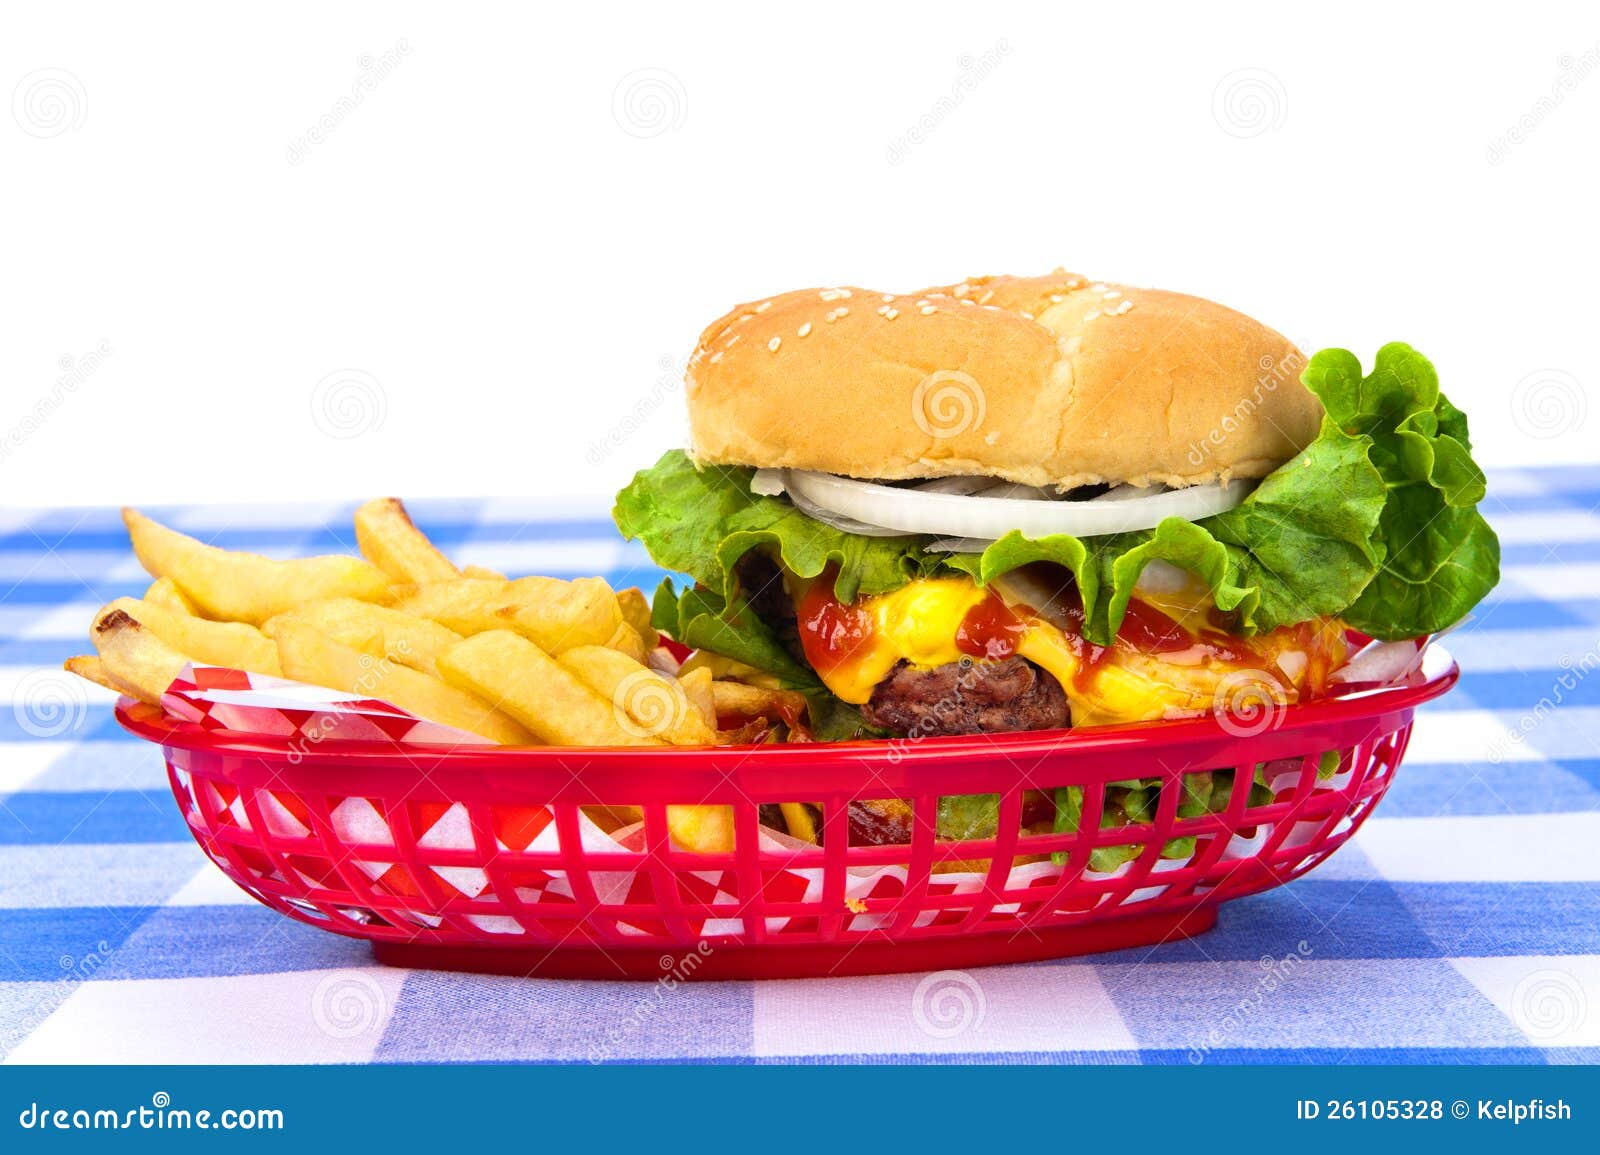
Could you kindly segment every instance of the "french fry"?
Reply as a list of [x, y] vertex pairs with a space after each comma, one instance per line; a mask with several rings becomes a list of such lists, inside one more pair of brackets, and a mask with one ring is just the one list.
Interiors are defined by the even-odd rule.
[[123, 688], [111, 678], [102, 661], [97, 655], [79, 655], [67, 658], [63, 664], [65, 670], [112, 691], [122, 694]]
[[649, 649], [636, 629], [627, 622], [619, 622], [612, 636], [606, 643], [607, 647], [627, 656], [642, 665], [648, 660]]
[[159, 705], [162, 695], [190, 661], [188, 656], [174, 649], [124, 611], [112, 609], [97, 616], [89, 634], [98, 652], [103, 672], [118, 689], [149, 704]]
[[358, 547], [363, 555], [395, 582], [425, 583], [451, 580], [461, 576], [460, 570], [415, 526], [401, 501], [393, 497], [372, 499], [357, 509], [354, 516], [354, 526]]
[[162, 577], [152, 582], [145, 592], [142, 599], [146, 603], [164, 608], [174, 612], [197, 616], [198, 612], [195, 606], [170, 578]]
[[461, 566], [461, 575], [468, 578], [501, 581], [507, 581], [506, 575], [488, 567], [473, 565]]
[[698, 649], [683, 660], [679, 674], [686, 674], [702, 667], [708, 668], [715, 679], [737, 679], [748, 684], [776, 689], [781, 687], [778, 679], [772, 675], [729, 658]]
[[806, 705], [804, 696], [795, 691], [771, 689], [733, 681], [714, 681], [711, 686], [715, 711], [718, 716], [731, 715], [750, 718], [758, 717], [791, 722], [803, 716]]
[[667, 825], [672, 841], [684, 849], [699, 853], [727, 853], [735, 849], [733, 807], [725, 805], [702, 805], [692, 806], [670, 805], [666, 807]]
[[611, 648], [585, 645], [561, 653], [557, 661], [626, 715], [633, 725], [629, 728], [676, 745], [709, 745], [715, 742], [714, 729], [706, 724], [679, 684], [648, 669], [641, 663]]
[[678, 684], [699, 715], [708, 727], [715, 731], [717, 718], [713, 692], [713, 682], [710, 670], [700, 669], [679, 676]]
[[126, 597], [117, 599], [100, 611], [99, 617], [117, 611], [125, 612], [176, 650], [203, 664], [257, 672], [276, 676], [281, 673], [276, 648], [271, 639], [252, 626], [241, 622], [212, 621], [156, 604]]
[[274, 631], [283, 672], [287, 677], [349, 693], [385, 700], [423, 719], [460, 729], [502, 744], [522, 745], [533, 744], [532, 735], [523, 727], [471, 693], [423, 673], [340, 642], [305, 622], [280, 619]]
[[461, 634], [468, 636], [492, 630], [511, 629], [533, 642], [546, 653], [557, 653], [577, 645], [605, 644], [614, 634], [621, 617], [615, 596], [605, 582], [596, 578], [581, 578], [570, 582], [551, 578], [524, 578], [509, 582], [464, 578], [453, 581], [420, 585], [409, 591], [397, 591], [396, 608], [436, 621]]
[[543, 742], [564, 745], [660, 745], [660, 741], [625, 727], [626, 714], [532, 642], [511, 630], [497, 629], [471, 635], [438, 657], [438, 665], [444, 679], [452, 685], [480, 696], [519, 721]]
[[647, 650], [653, 649], [660, 643], [659, 635], [651, 623], [651, 605], [644, 593], [638, 587], [629, 587], [617, 592], [619, 607], [623, 618], [641, 637]]
[[166, 527], [131, 509], [122, 511], [137, 559], [153, 577], [169, 577], [207, 617], [258, 624], [308, 601], [332, 597], [352, 597], [362, 600], [380, 600], [388, 596], [389, 581], [380, 569], [359, 558], [336, 555], [281, 561], [253, 554], [218, 549]]
[[338, 598], [309, 603], [298, 609], [271, 619], [262, 626], [263, 632], [271, 638], [282, 623], [299, 621], [311, 625], [343, 644], [382, 657], [386, 656], [415, 670], [438, 677], [436, 662], [438, 655], [461, 640], [461, 635], [436, 621], [391, 608], [353, 599]]

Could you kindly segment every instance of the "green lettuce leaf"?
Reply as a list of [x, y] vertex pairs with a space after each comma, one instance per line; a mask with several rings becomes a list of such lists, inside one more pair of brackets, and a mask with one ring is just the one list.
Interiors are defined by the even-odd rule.
[[790, 572], [805, 579], [819, 575], [830, 563], [838, 566], [834, 594], [843, 601], [891, 591], [937, 568], [939, 559], [922, 551], [917, 537], [874, 538], [839, 531], [801, 513], [785, 498], [753, 494], [749, 486], [754, 473], [750, 468], [718, 466], [697, 469], [682, 450], [667, 452], [656, 465], [637, 474], [632, 483], [619, 493], [612, 516], [625, 537], [643, 540], [658, 565], [692, 575], [697, 582], [730, 599], [734, 596], [733, 566], [748, 551], [759, 548]]
[[1237, 632], [1250, 635], [1322, 616], [1337, 616], [1380, 640], [1434, 633], [1461, 619], [1498, 581], [1499, 545], [1476, 506], [1485, 493], [1483, 473], [1472, 460], [1466, 417], [1442, 395], [1433, 367], [1416, 350], [1399, 343], [1382, 347], [1369, 375], [1347, 350], [1325, 350], [1313, 357], [1302, 378], [1327, 410], [1316, 440], [1269, 476], [1236, 508], [1196, 522], [1170, 517], [1153, 529], [1103, 537], [1005, 535], [980, 554], [930, 554], [919, 537], [869, 538], [838, 531], [801, 514], [786, 498], [751, 494], [752, 469], [695, 466], [683, 452], [671, 451], [619, 494], [614, 517], [625, 536], [642, 540], [660, 565], [689, 574], [717, 598], [677, 612], [677, 629], [657, 623], [687, 644], [713, 636], [764, 658], [749, 663], [789, 679], [776, 639], [755, 637], [732, 572], [740, 557], [757, 548], [798, 576], [811, 577], [836, 564], [835, 594], [843, 600], [890, 591], [919, 576], [962, 571], [982, 584], [1030, 562], [1051, 561], [1072, 571], [1085, 608], [1085, 635], [1100, 645], [1113, 640], [1141, 572], [1153, 560], [1165, 561], [1202, 579]]
[[711, 590], [698, 587], [677, 591], [669, 578], [658, 587], [652, 603], [652, 625], [689, 648], [716, 653], [776, 676], [783, 688], [797, 690], [806, 696], [812, 733], [822, 741], [839, 741], [876, 732], [865, 726], [860, 712], [828, 691], [812, 669], [795, 659], [770, 628], [739, 596], [728, 602]]

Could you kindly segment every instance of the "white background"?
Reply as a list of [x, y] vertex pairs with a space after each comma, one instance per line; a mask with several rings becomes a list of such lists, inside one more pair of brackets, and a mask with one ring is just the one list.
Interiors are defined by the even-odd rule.
[[257, 8], [57, 4], [7, 8], [0, 36], [0, 274], [0, 504], [336, 496], [603, 493], [684, 437], [676, 369], [702, 327], [735, 303], [796, 286], [844, 283], [901, 290], [987, 272], [1072, 271], [1203, 294], [1255, 314], [1309, 348], [1339, 343], [1368, 358], [1383, 340], [1406, 339], [1433, 358], [1490, 463], [1596, 459], [1597, 143], [1600, 139], [1600, 19], [1592, 4], [1467, 7], [1002, 5], [960, 4], [783, 6], [279, 4]]

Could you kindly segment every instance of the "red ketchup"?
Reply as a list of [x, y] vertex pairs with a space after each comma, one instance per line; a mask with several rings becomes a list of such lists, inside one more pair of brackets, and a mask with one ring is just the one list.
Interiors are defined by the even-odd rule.
[[872, 618], [858, 606], [842, 604], [833, 595], [833, 577], [829, 571], [811, 584], [796, 604], [798, 634], [807, 660], [814, 669], [823, 674], [830, 673], [866, 643], [872, 632]]
[[957, 630], [956, 645], [961, 652], [977, 658], [997, 660], [1014, 655], [1027, 628], [1026, 623], [1010, 610], [998, 596], [990, 592], [984, 599], [968, 611]]

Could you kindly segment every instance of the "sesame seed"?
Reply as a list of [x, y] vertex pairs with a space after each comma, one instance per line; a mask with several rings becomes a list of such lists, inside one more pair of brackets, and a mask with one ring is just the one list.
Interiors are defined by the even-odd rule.
[[819, 292], [819, 297], [822, 301], [827, 302], [843, 299], [848, 299], [852, 296], [850, 290], [842, 288], [831, 288]]
[[968, 298], [960, 298], [960, 304], [966, 306], [975, 306], [976, 302]]
[[722, 351], [718, 351], [710, 356], [709, 361], [711, 363], [717, 363], [721, 359], [723, 355]]
[[849, 311], [846, 307], [841, 306], [829, 312], [824, 316], [824, 321], [830, 324], [839, 319], [848, 315]]
[[923, 315], [930, 315], [937, 311], [935, 306], [928, 304], [922, 306], [919, 311]]
[[1019, 315], [1029, 320], [1034, 320], [1035, 318], [1034, 314], [1027, 311], [1021, 311]]
[[742, 339], [742, 335], [736, 333], [729, 338], [725, 345], [726, 348], [730, 348]]
[[878, 314], [888, 320], [893, 320], [899, 315], [899, 311], [888, 305], [883, 305], [877, 311]]
[[991, 289], [985, 291], [979, 298], [979, 305], [987, 305], [994, 295], [994, 291]]
[[1001, 311], [998, 306], [990, 305], [983, 305], [982, 308], [987, 311]]
[[895, 301], [895, 296], [892, 294], [883, 294], [881, 298], [885, 303]]
[[1130, 310], [1134, 306], [1131, 301], [1123, 300], [1113, 311], [1113, 315], [1121, 315]]
[[964, 298], [970, 292], [971, 288], [970, 283], [964, 282], [954, 287], [953, 294], [958, 298]]
[[1122, 295], [1120, 291], [1112, 290], [1103, 294], [1103, 300], [1114, 300], [1121, 297]]
[[768, 343], [767, 348], [768, 346], [769, 351], [776, 352], [779, 348], [781, 344], [781, 337], [774, 336]]
[[768, 300], [756, 306], [754, 312], [758, 314], [763, 312], [770, 308], [772, 302]]
[[993, 446], [999, 441], [999, 433], [995, 431], [992, 431], [985, 435], [985, 441], [986, 445]]
[[812, 329], [812, 323], [808, 322], [799, 327], [797, 335], [802, 338], [808, 336]]
[[1059, 303], [1065, 299], [1063, 294], [1051, 294], [1048, 299], [1053, 303]]
[[1101, 314], [1100, 310], [1096, 309], [1090, 311], [1084, 315], [1083, 320], [1085, 322], [1098, 318]]

